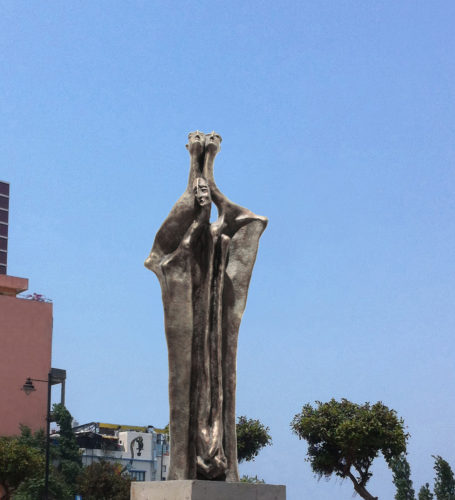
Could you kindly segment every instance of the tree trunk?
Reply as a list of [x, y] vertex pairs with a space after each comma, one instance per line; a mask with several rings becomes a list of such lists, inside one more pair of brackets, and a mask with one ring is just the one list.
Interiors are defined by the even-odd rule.
[[353, 474], [349, 471], [347, 475], [351, 480], [353, 483], [355, 491], [365, 500], [378, 500], [378, 497], [375, 497], [370, 494], [363, 485], [360, 484], [356, 479]]

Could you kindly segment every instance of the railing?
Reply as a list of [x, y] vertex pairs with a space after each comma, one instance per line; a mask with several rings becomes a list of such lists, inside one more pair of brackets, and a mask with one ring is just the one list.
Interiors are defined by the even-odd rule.
[[21, 299], [34, 301], [48, 303], [52, 303], [52, 299], [48, 298], [45, 296], [41, 294], [35, 293], [31, 293], [33, 294], [21, 295], [16, 296]]

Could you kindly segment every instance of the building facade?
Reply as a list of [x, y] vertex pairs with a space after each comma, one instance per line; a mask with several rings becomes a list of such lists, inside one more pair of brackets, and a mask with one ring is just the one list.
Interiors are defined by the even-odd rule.
[[19, 434], [21, 424], [28, 426], [34, 431], [47, 428], [48, 385], [62, 384], [61, 402], [64, 402], [64, 394], [66, 374], [65, 370], [51, 368], [53, 313], [52, 303], [39, 294], [32, 294], [25, 296], [18, 295], [28, 289], [28, 279], [11, 276], [7, 271], [8, 234], [9, 226], [9, 207], [10, 187], [8, 183], [0, 181], [0, 409], [0, 436], [7, 436]]
[[0, 180], [0, 274], [7, 275], [7, 260], [8, 238], [9, 210], [9, 203], [10, 187], [9, 183]]
[[143, 427], [92, 422], [88, 424], [78, 426], [73, 429], [82, 454], [83, 465], [86, 466], [101, 460], [106, 460], [118, 464], [124, 472], [129, 474], [134, 481], [157, 481], [166, 480], [169, 467], [169, 448], [167, 436], [164, 430], [151, 426]]
[[[28, 289], [28, 280], [11, 276], [4, 274], [0, 274], [0, 406], [2, 410], [0, 420], [0, 435], [15, 435], [20, 433], [20, 424], [26, 425], [34, 431], [46, 428], [47, 402], [47, 381], [51, 366], [52, 334], [53, 311], [51, 303], [41, 300], [27, 300], [16, 296], [20, 293]], [[28, 379], [33, 379], [34, 390], [30, 394], [23, 390], [24, 385]]]

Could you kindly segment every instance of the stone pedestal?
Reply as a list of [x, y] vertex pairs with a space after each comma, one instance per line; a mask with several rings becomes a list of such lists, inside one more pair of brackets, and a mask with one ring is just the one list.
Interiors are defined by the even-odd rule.
[[148, 482], [132, 482], [131, 487], [131, 500], [286, 500], [286, 495], [285, 486], [281, 485], [256, 484], [242, 483], [229, 483], [217, 481], [185, 480], [174, 480], [176, 481]]

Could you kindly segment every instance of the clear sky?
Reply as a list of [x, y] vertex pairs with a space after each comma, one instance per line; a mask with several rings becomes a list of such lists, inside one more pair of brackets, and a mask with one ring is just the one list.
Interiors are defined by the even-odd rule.
[[[259, 419], [270, 428], [274, 444], [240, 471], [288, 486], [288, 500], [326, 500], [352, 498], [352, 484], [315, 480], [305, 459], [306, 445], [290, 433], [289, 423], [304, 403], [344, 397], [359, 403], [380, 400], [403, 416], [410, 432], [409, 457], [416, 489], [434, 477], [432, 454], [440, 454], [455, 467], [454, 159], [455, 5], [454, 1], [195, 1], [40, 1], [4, 0], [0, 6], [0, 179], [12, 183], [8, 274], [30, 278], [30, 292], [43, 293], [54, 302], [53, 366], [68, 370], [67, 406], [77, 420], [163, 426], [168, 422], [167, 359], [160, 289], [156, 277], [142, 266], [158, 228], [186, 185], [188, 160], [185, 144], [189, 130], [217, 131], [224, 139], [216, 164], [216, 180], [226, 196], [271, 220], [261, 242], [239, 340], [237, 414]], [[394, 498], [391, 474], [379, 458], [369, 490], [383, 500]]]

